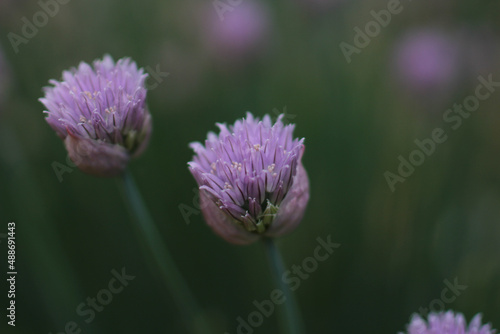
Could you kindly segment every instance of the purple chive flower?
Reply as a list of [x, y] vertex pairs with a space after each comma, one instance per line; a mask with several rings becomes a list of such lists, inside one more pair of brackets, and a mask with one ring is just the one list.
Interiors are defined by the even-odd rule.
[[284, 125], [282, 121], [284, 115], [280, 115], [273, 126], [268, 114], [260, 121], [248, 112], [247, 117], [228, 127], [226, 124], [217, 124], [220, 130], [219, 135], [210, 132], [204, 145], [198, 142], [189, 144], [196, 154], [188, 167], [199, 185], [200, 193], [200, 203], [205, 219], [215, 232], [229, 242], [236, 244], [249, 244], [262, 237], [275, 237], [291, 231], [296, 227], [303, 217], [309, 197], [309, 181], [301, 160], [304, 150], [303, 139], [293, 139], [294, 125]]
[[94, 61], [93, 67], [83, 62], [76, 68], [63, 72], [63, 81], [49, 80], [53, 86], [44, 88], [45, 97], [40, 100], [48, 110], [43, 112], [49, 115], [45, 118], [48, 123], [64, 141], [70, 158], [83, 171], [93, 175], [109, 177], [117, 175], [122, 172], [131, 158], [140, 155], [146, 147], [151, 133], [151, 117], [145, 102], [146, 96], [145, 80], [147, 76], [142, 69], [138, 69], [136, 63], [128, 58], [124, 58], [115, 63], [111, 57], [107, 55], [102, 59]]
[[[482, 325], [481, 320], [481, 314], [477, 314], [471, 321], [467, 328], [465, 317], [460, 313], [454, 313], [451, 311], [444, 313], [430, 313], [427, 320], [423, 319], [418, 315], [415, 314], [407, 328], [407, 333], [410, 334], [484, 334], [494, 334], [498, 332], [494, 329], [491, 329], [491, 324]], [[398, 334], [404, 334], [402, 331]]]

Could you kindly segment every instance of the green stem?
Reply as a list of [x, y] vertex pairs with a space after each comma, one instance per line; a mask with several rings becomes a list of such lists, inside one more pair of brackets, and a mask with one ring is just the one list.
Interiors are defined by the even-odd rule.
[[282, 276], [285, 271], [284, 264], [278, 249], [275, 244], [274, 239], [270, 238], [263, 238], [263, 242], [266, 249], [272, 273], [276, 284], [284, 294], [285, 300], [284, 309], [281, 309], [281, 314], [280, 318], [282, 330], [288, 334], [299, 334], [304, 333], [304, 327], [300, 312], [295, 297], [287, 284], [282, 280]]
[[158, 267], [164, 282], [174, 301], [181, 313], [186, 325], [189, 329], [191, 333], [202, 334], [210, 332], [209, 328], [202, 311], [174, 262], [165, 244], [144, 203], [136, 185], [129, 171], [125, 170], [122, 179], [126, 198], [136, 218], [137, 227], [145, 241], [146, 246], [152, 258]]

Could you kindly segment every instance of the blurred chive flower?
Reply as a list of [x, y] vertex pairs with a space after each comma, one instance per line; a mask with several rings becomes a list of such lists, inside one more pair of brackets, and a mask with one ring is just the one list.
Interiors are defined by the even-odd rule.
[[196, 154], [188, 166], [199, 186], [201, 206], [206, 221], [216, 233], [229, 242], [236, 244], [248, 244], [258, 240], [261, 236], [275, 237], [291, 231], [298, 225], [304, 214], [309, 197], [309, 181], [301, 160], [304, 150], [303, 139], [293, 139], [294, 125], [284, 125], [282, 121], [284, 115], [280, 115], [273, 126], [269, 114], [260, 121], [248, 112], [246, 118], [238, 121], [233, 125], [217, 124], [220, 130], [219, 135], [210, 132], [204, 145], [198, 142], [189, 144]]
[[211, 55], [217, 60], [222, 61], [225, 66], [230, 65], [241, 65], [257, 58], [266, 51], [272, 31], [272, 24], [269, 13], [269, 9], [264, 3], [250, 0], [245, 1], [218, 15], [216, 15], [211, 9], [209, 17], [205, 17], [202, 34], [205, 46]]
[[141, 154], [148, 144], [151, 131], [151, 117], [146, 105], [146, 94], [145, 81], [147, 76], [142, 68], [138, 69], [136, 63], [128, 58], [119, 59], [116, 63], [108, 54], [101, 60], [97, 60], [91, 65], [83, 62], [76, 68], [63, 72], [63, 81], [49, 80], [53, 86], [44, 88], [45, 97], [40, 100], [48, 110], [43, 112], [49, 115], [45, 118], [48, 123], [64, 141], [69, 156], [76, 165], [84, 172], [98, 176], [110, 177], [120, 174], [125, 168], [130, 159]]
[[407, 32], [395, 48], [395, 69], [399, 80], [407, 89], [418, 93], [427, 92], [434, 93], [449, 90], [456, 82], [461, 70], [461, 55], [457, 41], [453, 35], [439, 29], [427, 28], [421, 28]]
[[[418, 315], [414, 315], [410, 323], [407, 328], [407, 333], [410, 334], [487, 334], [496, 334], [497, 330], [491, 329], [491, 324], [482, 325], [481, 320], [481, 315], [477, 314], [471, 321], [467, 328], [465, 317], [460, 313], [454, 313], [451, 311], [444, 313], [430, 313], [427, 320], [423, 319]], [[402, 331], [398, 334], [404, 334]]]

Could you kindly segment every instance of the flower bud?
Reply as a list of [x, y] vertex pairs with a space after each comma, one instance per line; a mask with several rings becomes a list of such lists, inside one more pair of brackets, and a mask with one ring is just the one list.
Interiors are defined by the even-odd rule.
[[44, 88], [45, 97], [40, 99], [47, 109], [46, 121], [64, 141], [68, 154], [75, 164], [84, 172], [98, 176], [110, 177], [120, 174], [125, 168], [129, 160], [141, 154], [147, 146], [151, 132], [151, 117], [145, 102], [146, 96], [145, 80], [147, 76], [142, 69], [138, 69], [136, 64], [128, 58], [120, 59], [116, 64], [110, 56], [106, 56], [101, 60], [95, 60], [92, 67], [82, 62], [79, 67], [63, 72], [63, 81], [50, 80], [53, 86]]
[[304, 150], [303, 139], [293, 139], [294, 125], [284, 125], [282, 119], [284, 115], [280, 115], [274, 126], [267, 114], [261, 122], [248, 113], [246, 118], [228, 127], [224, 124], [219, 124], [220, 134], [209, 133], [205, 145], [194, 143], [190, 145], [196, 153], [188, 167], [199, 185], [202, 211], [207, 224], [219, 235], [229, 242], [237, 244], [249, 244], [262, 237], [277, 237], [295, 229], [303, 217], [309, 197], [309, 181], [301, 160]]

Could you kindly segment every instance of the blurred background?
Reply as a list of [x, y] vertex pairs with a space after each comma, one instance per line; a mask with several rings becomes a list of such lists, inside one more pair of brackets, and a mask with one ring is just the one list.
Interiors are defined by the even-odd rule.
[[[110, 53], [116, 60], [128, 55], [151, 74], [148, 103], [155, 124], [151, 143], [144, 155], [129, 165], [163, 237], [218, 333], [237, 333], [237, 316], [245, 319], [255, 308], [252, 301], [268, 299], [273, 288], [262, 244], [232, 246], [213, 234], [196, 210], [195, 183], [185, 164], [193, 157], [187, 143], [204, 140], [208, 131], [216, 130], [215, 121], [232, 123], [249, 111], [259, 116], [287, 113], [286, 121], [296, 123], [295, 136], [307, 138], [303, 161], [311, 180], [311, 197], [305, 217], [298, 230], [277, 240], [288, 268], [312, 255], [319, 236], [342, 245], [307, 278], [295, 292], [303, 312], [308, 333], [394, 333], [404, 329], [412, 313], [428, 309], [453, 309], [464, 313], [467, 319], [482, 311], [485, 320], [500, 328], [500, 87], [496, 88], [467, 118], [460, 116], [461, 124], [445, 121], [446, 110], [472, 96], [480, 84], [478, 76], [500, 82], [500, 1], [403, 1], [396, 7], [394, 1], [291, 0], [274, 2], [252, 0], [232, 1], [144, 1], [114, 0], [61, 1], [51, 8], [41, 5], [52, 1], [0, 0], [0, 243], [2, 271], [6, 272], [6, 245], [7, 221], [17, 222], [17, 313], [15, 329], [5, 324], [7, 282], [2, 277], [1, 333], [65, 333], [65, 325], [73, 320], [84, 333], [186, 333], [178, 313], [156, 274], [150, 271], [116, 180], [91, 177], [70, 166], [63, 144], [46, 123], [38, 99], [49, 79], [61, 79], [61, 71]], [[123, 268], [136, 278], [89, 322], [75, 312], [78, 305], [107, 287], [113, 271]], [[418, 148], [414, 141], [430, 138], [435, 128], [442, 128], [447, 137], [408, 177], [396, 179], [401, 161]], [[276, 313], [253, 332], [278, 333]], [[462, 290], [445, 290], [447, 282], [460, 284]], [[194, 209], [186, 220], [178, 207]]]

